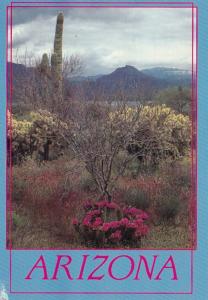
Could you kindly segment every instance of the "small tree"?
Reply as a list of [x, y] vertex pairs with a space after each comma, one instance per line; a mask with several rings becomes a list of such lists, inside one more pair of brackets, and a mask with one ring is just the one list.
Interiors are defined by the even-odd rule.
[[[111, 201], [112, 195], [112, 191], [119, 176], [123, 174], [129, 162], [136, 157], [138, 153], [134, 155], [128, 155], [127, 146], [132, 142], [139, 127], [142, 131], [143, 123], [139, 121], [140, 107], [138, 107], [132, 110], [124, 103], [102, 103], [97, 102], [93, 103], [79, 103], [73, 111], [71, 111], [69, 131], [61, 133], [67, 141], [69, 146], [73, 151], [75, 156], [79, 159], [84, 162], [87, 170], [92, 176], [101, 194], [101, 198], [107, 196], [108, 201]], [[144, 153], [148, 147], [150, 140], [147, 140], [142, 149], [140, 149], [140, 154]]]

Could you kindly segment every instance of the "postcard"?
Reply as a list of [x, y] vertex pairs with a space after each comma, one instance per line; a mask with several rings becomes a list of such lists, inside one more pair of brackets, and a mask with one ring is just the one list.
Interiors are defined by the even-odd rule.
[[206, 289], [208, 282], [207, 228], [208, 224], [207, 178], [208, 168], [206, 139], [208, 130], [207, 82], [208, 72], [208, 3], [202, 0], [192, 2], [180, 1], [41, 1], [16, 1], [2, 0], [1, 4], [1, 110], [1, 179], [0, 300], [20, 300], [72, 299], [76, 298], [88, 299], [100, 297], [104, 299], [178, 299], [197, 300], [206, 299]]

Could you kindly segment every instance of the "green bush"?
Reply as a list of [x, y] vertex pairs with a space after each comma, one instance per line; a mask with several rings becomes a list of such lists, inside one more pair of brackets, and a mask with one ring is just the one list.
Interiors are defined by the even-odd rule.
[[174, 176], [169, 176], [169, 182], [175, 185], [176, 187], [191, 188], [191, 165], [189, 161], [183, 160], [174, 166], [173, 171]]
[[161, 194], [161, 198], [159, 199], [158, 200], [158, 204], [156, 208], [156, 212], [157, 216], [158, 217], [160, 222], [163, 221], [167, 221], [174, 220], [180, 211], [181, 206], [180, 203], [180, 198], [176, 191], [175, 192], [173, 188], [166, 188], [166, 190]]
[[179, 113], [186, 114], [184, 115], [189, 115], [191, 107], [191, 100], [192, 98], [191, 93], [191, 89], [187, 87], [183, 88], [179, 86], [180, 87], [173, 87], [162, 90], [157, 93], [155, 98], [155, 102], [159, 104], [165, 104], [173, 109]]
[[140, 189], [134, 188], [130, 188], [124, 192], [124, 200], [126, 205], [138, 208], [139, 209], [145, 210], [149, 208], [150, 204], [150, 200], [147, 193], [144, 191]]
[[13, 228], [18, 228], [24, 226], [26, 222], [26, 220], [24, 216], [20, 216], [18, 213], [14, 212], [13, 211], [12, 218], [12, 224]]
[[[21, 180], [20, 178], [16, 177], [16, 174], [14, 174], [13, 179], [13, 181], [12, 186], [13, 184], [12, 193], [12, 200], [15, 202], [19, 202], [23, 199], [24, 195], [25, 188], [27, 183], [25, 180]], [[15, 173], [15, 169], [14, 172]]]
[[[186, 188], [187, 189], [191, 188], [191, 162], [189, 157], [185, 157], [181, 160], [179, 160], [173, 163], [171, 163], [167, 164], [163, 163], [158, 171], [158, 175], [161, 177], [165, 178], [165, 180], [170, 186], [174, 186], [174, 189]], [[171, 168], [171, 173], [170, 171]]]

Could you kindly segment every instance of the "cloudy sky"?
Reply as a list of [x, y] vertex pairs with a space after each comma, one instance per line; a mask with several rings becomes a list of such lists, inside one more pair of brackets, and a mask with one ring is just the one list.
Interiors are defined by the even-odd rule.
[[[64, 8], [63, 12], [65, 17], [64, 23], [63, 46], [64, 55], [69, 56], [73, 54], [78, 54], [82, 59], [84, 63], [84, 75], [106, 74], [112, 71], [116, 68], [127, 64], [132, 65], [140, 69], [158, 66], [176, 67], [188, 69], [191, 69], [192, 46], [192, 10], [189, 8], [173, 8], [175, 9], [166, 8]], [[56, 17], [58, 10], [57, 8], [19, 8], [13, 8], [13, 53], [18, 49], [19, 56], [26, 51], [34, 53], [37, 56], [41, 56], [45, 52], [52, 53], [55, 29]]]

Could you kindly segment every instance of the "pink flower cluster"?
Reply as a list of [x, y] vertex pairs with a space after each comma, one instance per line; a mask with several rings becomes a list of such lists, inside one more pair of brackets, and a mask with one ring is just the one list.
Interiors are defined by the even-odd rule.
[[134, 218], [141, 219], [145, 220], [148, 219], [148, 214], [143, 211], [140, 209], [138, 209], [134, 207], [127, 207], [129, 208], [125, 208], [123, 211], [124, 215], [130, 218]]
[[122, 234], [121, 230], [116, 230], [116, 231], [112, 233], [109, 237], [109, 240], [114, 241], [116, 242], [121, 240], [122, 238]]
[[120, 230], [125, 236], [125, 234], [133, 237], [141, 237], [147, 234], [148, 232], [148, 227], [144, 222], [143, 220], [138, 218], [139, 219], [129, 220], [129, 219], [125, 217], [118, 221], [113, 221], [105, 223], [103, 223], [101, 230], [106, 233], [111, 232], [112, 232], [115, 230]]
[[84, 226], [88, 226], [88, 227], [93, 229], [94, 227], [102, 225], [102, 219], [100, 218], [101, 212], [100, 210], [90, 210], [92, 211], [88, 211], [85, 216], [82, 223]]
[[[85, 241], [89, 233], [89, 236], [92, 240], [92, 235], [95, 239], [102, 236], [102, 243], [109, 244], [113, 244], [124, 243], [126, 244], [138, 241], [144, 236], [148, 233], [149, 227], [145, 222], [148, 218], [148, 214], [139, 209], [132, 207], [127, 207], [122, 210], [115, 202], [101, 201], [93, 204], [91, 201], [87, 201], [84, 205], [85, 214], [80, 224], [77, 219], [73, 219], [72, 223], [75, 227], [81, 229], [79, 232], [83, 232]], [[107, 215], [109, 216], [114, 210], [118, 210], [120, 212], [121, 218], [116, 217], [117, 214], [112, 214], [110, 218], [117, 218], [116, 220], [108, 221]]]
[[105, 200], [103, 201], [101, 201], [95, 204], [95, 206], [96, 206], [101, 209], [107, 208], [110, 209], [119, 209], [119, 207], [116, 203], [112, 202], [109, 202]]
[[86, 211], [87, 211], [93, 208], [93, 206], [90, 200], [87, 200], [84, 204], [83, 206]]

